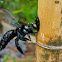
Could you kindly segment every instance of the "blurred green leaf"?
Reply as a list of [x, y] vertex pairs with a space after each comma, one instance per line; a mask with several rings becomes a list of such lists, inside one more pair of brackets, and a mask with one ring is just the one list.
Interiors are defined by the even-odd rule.
[[8, 61], [9, 59], [9, 55], [5, 55], [4, 58], [1, 59], [1, 61]]
[[13, 62], [17, 62], [16, 59], [13, 59]]

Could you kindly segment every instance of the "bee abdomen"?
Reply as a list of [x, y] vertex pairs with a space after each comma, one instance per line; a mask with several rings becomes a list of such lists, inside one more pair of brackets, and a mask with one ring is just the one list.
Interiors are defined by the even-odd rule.
[[16, 33], [14, 31], [16, 30], [11, 30], [7, 32], [3, 35], [3, 36], [0, 42], [0, 50], [4, 49], [10, 40], [16, 36]]

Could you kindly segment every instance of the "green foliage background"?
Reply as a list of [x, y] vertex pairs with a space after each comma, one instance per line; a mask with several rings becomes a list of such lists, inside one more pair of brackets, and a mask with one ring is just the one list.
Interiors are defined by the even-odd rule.
[[7, 9], [16, 17], [17, 21], [19, 21], [23, 23], [23, 24], [33, 22], [35, 21], [35, 15], [37, 15], [38, 4], [38, 0], [2, 0], [5, 2], [3, 3], [0, 2], [0, 8], [4, 8]]

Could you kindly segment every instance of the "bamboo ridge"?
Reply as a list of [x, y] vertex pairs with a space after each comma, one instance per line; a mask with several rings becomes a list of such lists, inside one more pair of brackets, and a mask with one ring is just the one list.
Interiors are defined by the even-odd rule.
[[[38, 0], [38, 14], [40, 22], [40, 27], [37, 37], [37, 42], [40, 42], [38, 43], [43, 44], [47, 46], [57, 46], [61, 48], [62, 49], [62, 47], [59, 46], [62, 46], [62, 0]], [[49, 49], [41, 47], [37, 45], [36, 48], [36, 52], [37, 58], [36, 62], [61, 62], [62, 60], [61, 61], [62, 57], [61, 59], [62, 55], [62, 50], [55, 50], [57, 49], [53, 50], [55, 49]]]

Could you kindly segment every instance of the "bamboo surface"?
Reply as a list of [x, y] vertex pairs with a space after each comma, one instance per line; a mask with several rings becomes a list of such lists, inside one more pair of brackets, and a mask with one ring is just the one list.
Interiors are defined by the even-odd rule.
[[[40, 22], [40, 29], [37, 36], [37, 42], [40, 42], [38, 43], [48, 45], [51, 46], [49, 45], [56, 46], [62, 46], [62, 0], [38, 0], [38, 14]], [[40, 47], [37, 45], [36, 48], [36, 54], [37, 58], [36, 62], [62, 62], [62, 50], [53, 50], [47, 49]]]

